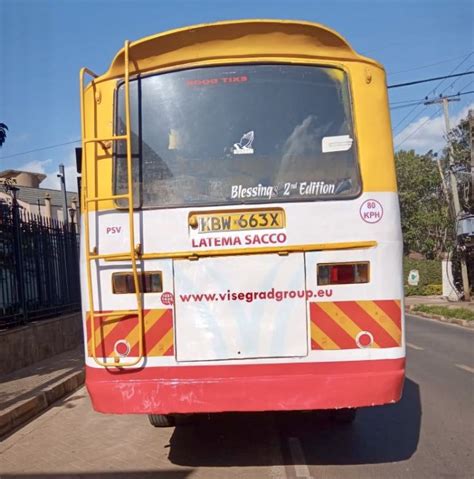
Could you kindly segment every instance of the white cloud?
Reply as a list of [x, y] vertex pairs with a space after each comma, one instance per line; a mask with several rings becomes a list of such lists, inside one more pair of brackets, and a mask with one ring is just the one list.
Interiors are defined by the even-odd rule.
[[[442, 111], [437, 115], [430, 118], [430, 114], [422, 117], [411, 123], [393, 138], [396, 149], [404, 149], [406, 150], [413, 149], [418, 153], [425, 153], [430, 150], [437, 151], [441, 150], [446, 145], [445, 134], [446, 136], [444, 117]], [[455, 115], [450, 116], [451, 128], [458, 124], [461, 119], [466, 118], [469, 110], [474, 108], [474, 102], [465, 107]]]
[[49, 160], [40, 161], [36, 160], [28, 162], [18, 167], [19, 170], [27, 171], [36, 173], [40, 173], [47, 174], [46, 171], [47, 170], [49, 165], [51, 165], [52, 161], [53, 160], [47, 159]]
[[[59, 162], [55, 162], [50, 159], [41, 161], [35, 160], [18, 166], [16, 169], [38, 173], [42, 173], [47, 175], [46, 179], [40, 185], [42, 188], [61, 189], [60, 180], [57, 176], [59, 169]], [[75, 152], [72, 152], [66, 160], [62, 162], [65, 167], [66, 184], [67, 190], [77, 192], [77, 180]]]

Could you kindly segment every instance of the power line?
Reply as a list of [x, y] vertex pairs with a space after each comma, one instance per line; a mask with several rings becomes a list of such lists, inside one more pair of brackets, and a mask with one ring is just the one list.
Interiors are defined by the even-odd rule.
[[[456, 78], [455, 80], [442, 91], [441, 94], [444, 94], [449, 88], [453, 87], [456, 82], [459, 81], [459, 78]], [[474, 64], [471, 64], [466, 70], [466, 71], [472, 69], [470, 68], [474, 67]]]
[[42, 147], [19, 153], [9, 155], [0, 157], [0, 160], [6, 159], [10, 158], [24, 155], [40, 151], [42, 151], [59, 147], [81, 142], [81, 140], [76, 140], [68, 142]]
[[[394, 75], [418, 70], [423, 69], [442, 64], [451, 62], [452, 61], [461, 58], [463, 58], [467, 55], [461, 55], [463, 56], [459, 56], [433, 63], [418, 67], [399, 71], [395, 72], [388, 72], [389, 75]], [[471, 54], [474, 52], [470, 52]]]
[[395, 150], [396, 149], [398, 148], [410, 138], [435, 116], [438, 112], [436, 110], [435, 113], [430, 116], [413, 131], [406, 137], [400, 142], [395, 146]]
[[392, 88], [396, 88], [414, 85], [417, 84], [429, 82], [451, 78], [464, 76], [466, 75], [473, 74], [474, 72], [474, 71], [467, 71], [469, 72], [458, 73], [460, 74], [447, 75], [438, 77], [434, 77], [426, 79], [409, 82], [391, 85], [387, 87], [388, 89]]
[[[415, 105], [425, 104], [426, 99], [422, 99], [424, 100], [412, 100], [407, 104], [398, 105], [397, 103], [391, 104], [389, 105], [395, 105], [390, 107], [391, 110], [409, 107]], [[465, 95], [474, 93], [474, 89], [473, 91], [466, 91], [468, 92], [461, 91], [456, 94], [448, 96], [450, 97], [448, 98], [453, 98]], [[474, 83], [474, 81], [473, 81], [463, 87], [465, 88], [471, 84]]]
[[474, 83], [474, 80], [466, 84], [462, 87], [461, 86], [460, 93], [461, 93], [468, 87], [472, 84]]
[[[393, 129], [393, 132], [408, 118], [418, 109], [420, 105], [415, 105], [397, 124]], [[454, 74], [457, 69], [471, 57], [474, 52], [470, 52], [472, 53], [467, 54], [463, 60], [459, 63], [450, 71], [448, 75]], [[435, 87], [426, 94], [426, 97], [432, 93], [434, 94], [437, 88], [439, 88], [444, 81], [443, 78]], [[421, 109], [419, 113], [414, 116], [411, 120], [412, 121], [419, 117], [426, 109], [426, 105], [425, 107]]]

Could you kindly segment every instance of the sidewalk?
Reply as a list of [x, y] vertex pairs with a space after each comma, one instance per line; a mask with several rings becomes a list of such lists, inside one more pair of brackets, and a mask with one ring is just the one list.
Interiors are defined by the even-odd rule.
[[[474, 314], [474, 302], [456, 301], [449, 301], [445, 298], [440, 296], [411, 296], [405, 298], [405, 311], [419, 316], [444, 322], [450, 323], [469, 328], [474, 328], [474, 321], [471, 316]], [[428, 309], [414, 310], [418, 305], [428, 306]], [[454, 309], [457, 310], [464, 310], [460, 313], [459, 311], [449, 311]]]
[[405, 298], [405, 306], [409, 308], [420, 304], [438, 306], [444, 306], [450, 308], [464, 308], [474, 312], [474, 301], [467, 302], [463, 301], [449, 301], [445, 298], [441, 296], [409, 296]]
[[0, 377], [0, 438], [26, 422], [47, 408], [56, 401], [77, 388], [84, 383], [84, 358], [83, 345], [74, 349], [49, 358], [30, 366]]

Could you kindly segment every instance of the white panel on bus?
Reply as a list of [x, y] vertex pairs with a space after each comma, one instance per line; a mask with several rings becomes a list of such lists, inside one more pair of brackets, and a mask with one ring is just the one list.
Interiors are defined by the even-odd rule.
[[205, 258], [198, 261], [180, 260], [175, 261], [176, 352], [178, 361], [191, 361], [306, 356], [308, 352], [306, 305], [305, 297], [301, 294], [305, 289], [304, 257], [301, 252], [286, 256], [273, 254], [216, 258]]

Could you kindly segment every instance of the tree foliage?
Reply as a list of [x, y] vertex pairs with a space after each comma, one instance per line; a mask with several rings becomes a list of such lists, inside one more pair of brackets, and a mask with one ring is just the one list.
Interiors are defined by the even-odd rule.
[[401, 219], [404, 241], [404, 252], [416, 251], [423, 254], [430, 259], [438, 258], [446, 250], [451, 239], [451, 234], [447, 202], [443, 192], [440, 174], [435, 160], [431, 154], [419, 155], [412, 150], [408, 151], [400, 150], [395, 155], [400, 202], [401, 212]]
[[2, 123], [0, 123], [0, 147], [3, 145], [6, 139], [6, 133], [8, 130], [8, 128], [6, 124]]
[[[456, 177], [461, 208], [465, 213], [474, 213], [474, 204], [472, 200], [473, 196], [472, 193], [471, 170], [470, 157], [471, 153], [470, 142], [469, 120], [466, 118], [461, 120], [459, 124], [449, 132], [449, 139], [452, 145], [454, 165], [452, 167]], [[445, 166], [447, 176], [449, 165], [449, 148], [443, 149], [443, 163]]]

